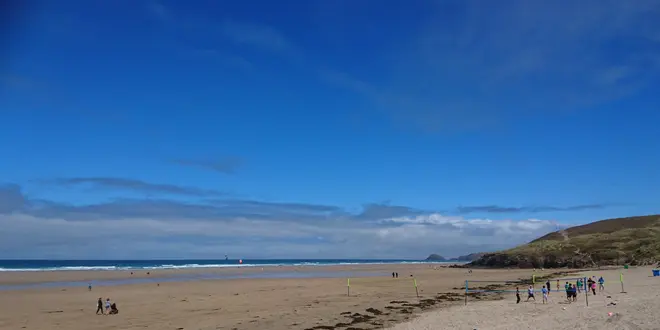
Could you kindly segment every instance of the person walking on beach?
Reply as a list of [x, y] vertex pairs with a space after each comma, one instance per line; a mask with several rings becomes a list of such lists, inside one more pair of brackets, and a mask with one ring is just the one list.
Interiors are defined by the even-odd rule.
[[542, 292], [543, 298], [542, 296], [543, 304], [546, 304], [548, 301], [548, 294], [549, 290], [547, 289], [545, 285], [542, 288]]
[[560, 282], [558, 279], [556, 282], [556, 287], [558, 293], [560, 290]]
[[602, 276], [598, 279], [599, 287], [599, 291], [604, 291], [605, 287], [604, 289], [604, 278]]
[[530, 298], [534, 300], [535, 301], [534, 293], [534, 289], [533, 286], [530, 285], [528, 289], [528, 296], [526, 302], [528, 302]]
[[549, 294], [551, 290], [551, 284], [549, 280], [546, 282], [546, 286], [548, 293]]
[[96, 315], [100, 314], [99, 313], [99, 311], [102, 315], [104, 314], [103, 309], [103, 303], [102, 298], [98, 298], [97, 305]]
[[395, 272], [392, 272], [392, 278], [395, 278]]
[[395, 278], [398, 278], [398, 272], [395, 273]]
[[581, 293], [582, 281], [582, 279], [578, 279], [576, 283], [576, 285], [577, 293]]
[[520, 288], [516, 287], [516, 299], [517, 299], [516, 303], [519, 304], [521, 300], [520, 295], [519, 289]]
[[594, 282], [596, 281], [592, 282], [591, 286], [593, 295], [596, 295], [596, 282]]
[[107, 298], [105, 304], [105, 306], [106, 312], [110, 313], [109, 312], [111, 307], [111, 303], [109, 298]]

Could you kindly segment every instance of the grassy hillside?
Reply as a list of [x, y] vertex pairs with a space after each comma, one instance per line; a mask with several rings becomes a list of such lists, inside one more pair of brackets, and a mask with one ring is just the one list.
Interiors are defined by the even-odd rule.
[[643, 216], [604, 220], [580, 226], [572, 227], [561, 231], [550, 233], [527, 244], [503, 251], [486, 254], [471, 264], [476, 266], [546, 268], [561, 267], [584, 267], [627, 264], [636, 265], [654, 264], [660, 261], [660, 215]]

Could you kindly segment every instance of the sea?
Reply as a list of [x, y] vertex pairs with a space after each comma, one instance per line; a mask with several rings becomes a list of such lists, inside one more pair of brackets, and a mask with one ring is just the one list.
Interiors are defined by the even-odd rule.
[[406, 264], [439, 263], [419, 260], [364, 259], [255, 259], [229, 260], [221, 259], [217, 260], [201, 259], [176, 259], [172, 260], [0, 260], [0, 272], [17, 271], [76, 271], [87, 270], [91, 271], [138, 270], [201, 268], [242, 267], [265, 267], [288, 266], [320, 266], [343, 265], [384, 264]]
[[[256, 279], [295, 278], [299, 279], [310, 278], [349, 278], [379, 276], [389, 276], [390, 272], [365, 270], [338, 270], [318, 268], [313, 271], [305, 271], [304, 268], [318, 266], [346, 265], [391, 264], [436, 264], [442, 262], [430, 262], [418, 260], [364, 259], [274, 259], [212, 260], [176, 259], [174, 260], [0, 260], [0, 273], [14, 272], [85, 271], [105, 271], [128, 270], [138, 272], [147, 272], [148, 277], [141, 276], [125, 278], [88, 280], [82, 281], [60, 281], [45, 279], [40, 282], [20, 284], [14, 283], [3, 283], [0, 276], [0, 291], [26, 289], [76, 287], [81, 288], [146, 283], [157, 284], [161, 283], [227, 279]], [[224, 268], [259, 267], [259, 272], [240, 272], [236, 273], [212, 272], [211, 268]], [[202, 269], [198, 272], [170, 273], [157, 272], [166, 269]], [[278, 271], [277, 266], [295, 266], [299, 269], [288, 269], [284, 271]]]

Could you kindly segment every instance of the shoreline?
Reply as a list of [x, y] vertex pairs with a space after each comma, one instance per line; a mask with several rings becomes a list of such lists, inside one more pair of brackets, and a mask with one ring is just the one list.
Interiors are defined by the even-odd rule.
[[[310, 278], [225, 279], [182, 282], [178, 281], [157, 283], [151, 282], [111, 286], [95, 286], [90, 293], [86, 286], [35, 288], [0, 292], [0, 306], [3, 310], [0, 320], [0, 329], [19, 329], [25, 326], [30, 329], [95, 330], [157, 328], [266, 330], [311, 329], [346, 329], [336, 325], [346, 324], [355, 328], [368, 329], [387, 327], [409, 320], [422, 311], [463, 302], [465, 276], [475, 276], [481, 279], [502, 280], [515, 280], [528, 277], [529, 270], [480, 270], [468, 275], [467, 269], [429, 264], [388, 264], [315, 267], [275, 267], [270, 269], [277, 273], [294, 272], [312, 274]], [[108, 277], [122, 279], [130, 276], [130, 272], [85, 271], [65, 272], [1, 273], [0, 278], [5, 282], [22, 283]], [[117, 302], [121, 314], [111, 317], [94, 316], [95, 302], [99, 297], [108, 297]], [[328, 270], [369, 273], [370, 276], [351, 278], [349, 291], [346, 278], [321, 278], [313, 276], [321, 275]], [[171, 275], [205, 272], [209, 269], [153, 271], [150, 276]], [[215, 269], [212, 273], [223, 274], [260, 272], [261, 268]], [[392, 278], [391, 272], [399, 272], [399, 278]], [[419, 298], [416, 294], [415, 282], [418, 286]], [[133, 273], [144, 278], [148, 275]]]
[[[299, 278], [295, 274], [301, 273], [348, 272], [358, 272], [371, 269], [383, 269], [402, 270], [419, 267], [442, 268], [448, 268], [456, 263], [418, 262], [414, 263], [383, 263], [349, 264], [299, 265], [277, 265], [226, 267], [197, 267], [175, 268], [141, 269], [109, 270], [52, 270], [30, 271], [0, 271], [0, 286], [17, 284], [63, 282], [86, 282], [102, 280], [110, 280], [136, 278], [168, 278], [196, 275], [206, 275], [220, 279], [224, 276], [230, 276], [234, 277], [243, 275], [247, 277], [262, 273], [274, 274], [289, 273], [294, 274], [293, 278]], [[58, 282], [52, 279], [60, 279]]]
[[[28, 267], [4, 267], [0, 266], [0, 274], [4, 272], [39, 272], [62, 271], [139, 271], [184, 269], [215, 268], [287, 267], [310, 267], [333, 266], [370, 265], [396, 265], [401, 264], [405, 265], [426, 264], [449, 265], [458, 265], [467, 264], [470, 262], [447, 261], [405, 260], [357, 260], [326, 259], [304, 260], [290, 259], [292, 260], [280, 260], [276, 259], [270, 260], [248, 260], [244, 263], [239, 260], [229, 260], [231, 263], [222, 263], [226, 260], [183, 260], [151, 260], [137, 261], [129, 260], [125, 261], [119, 260], [64, 260], [61, 262], [80, 262], [80, 265], [72, 266]], [[154, 264], [147, 266], [129, 266], [121, 265], [127, 263], [149, 263]], [[86, 262], [97, 262], [101, 264], [105, 262], [111, 262], [114, 264], [102, 265], [81, 265]], [[25, 262], [57, 262], [57, 260], [52, 261], [48, 260], [25, 260]], [[11, 262], [15, 260], [0, 260], [0, 264]], [[189, 263], [171, 264], [178, 261], [190, 261]], [[212, 263], [198, 263], [204, 261], [214, 262]]]

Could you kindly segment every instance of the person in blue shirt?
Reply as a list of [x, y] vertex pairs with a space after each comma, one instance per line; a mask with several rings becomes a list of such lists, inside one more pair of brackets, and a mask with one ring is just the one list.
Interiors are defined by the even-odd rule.
[[569, 301], [573, 301], [573, 302], [577, 301], [577, 287], [575, 286], [569, 285]]
[[548, 290], [545, 285], [542, 288], [543, 300], [543, 304], [546, 304], [548, 301]]
[[604, 289], [604, 280], [602, 276], [598, 279], [599, 287], [599, 291], [603, 291]]

